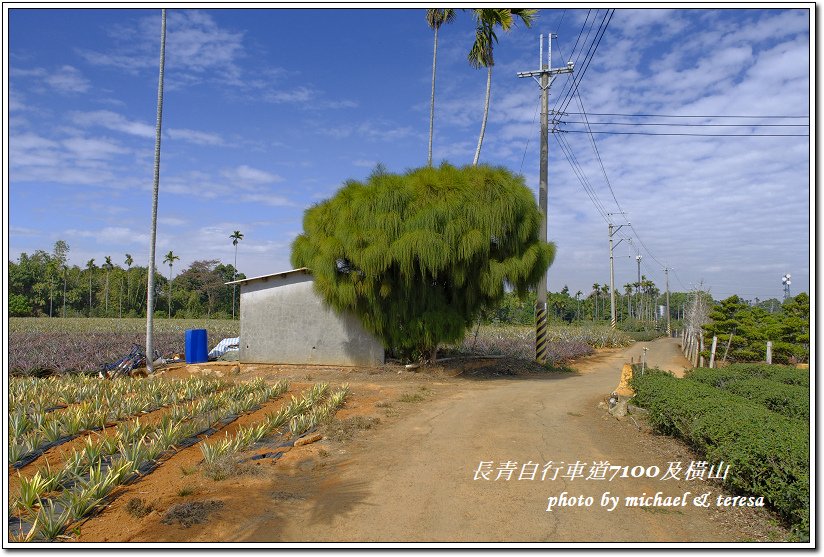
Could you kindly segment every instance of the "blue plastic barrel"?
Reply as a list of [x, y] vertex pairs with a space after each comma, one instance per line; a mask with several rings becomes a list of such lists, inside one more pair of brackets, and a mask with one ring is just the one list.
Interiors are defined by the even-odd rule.
[[185, 331], [185, 356], [186, 362], [190, 364], [208, 362], [207, 337], [207, 329], [192, 329]]

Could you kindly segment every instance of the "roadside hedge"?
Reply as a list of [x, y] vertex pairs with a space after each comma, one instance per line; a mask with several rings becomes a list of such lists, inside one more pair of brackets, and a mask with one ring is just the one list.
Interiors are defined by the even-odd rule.
[[763, 496], [770, 505], [792, 525], [797, 535], [803, 539], [809, 539], [809, 465], [810, 461], [809, 438], [809, 423], [780, 415], [745, 399], [697, 381], [681, 380], [658, 370], [650, 370], [643, 375], [634, 377], [632, 385], [636, 392], [635, 403], [648, 410], [651, 423], [656, 429], [664, 433], [681, 437], [702, 453], [708, 462], [715, 463], [722, 461], [730, 465], [730, 472], [724, 483], [734, 490], [755, 496]]
[[790, 366], [758, 364], [733, 364], [722, 368], [696, 368], [688, 372], [686, 377], [693, 379], [700, 377], [702, 381], [722, 389], [725, 382], [746, 379], [764, 379], [790, 385], [794, 385], [809, 388], [809, 369], [800, 369]]
[[810, 417], [810, 394], [809, 387], [781, 382], [775, 380], [763, 378], [754, 378], [749, 375], [730, 374], [724, 370], [699, 368], [687, 373], [686, 378], [695, 381], [712, 386], [737, 396], [744, 398], [789, 418], [808, 421]]

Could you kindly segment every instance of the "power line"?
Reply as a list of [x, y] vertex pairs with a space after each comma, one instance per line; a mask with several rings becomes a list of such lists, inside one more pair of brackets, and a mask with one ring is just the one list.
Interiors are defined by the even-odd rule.
[[558, 143], [566, 159], [572, 168], [579, 182], [597, 210], [605, 222], [609, 222], [607, 212], [598, 198], [596, 193], [587, 179], [580, 164], [571, 149], [559, 135], [553, 135]]
[[577, 90], [592, 60], [614, 14], [615, 10], [607, 10], [596, 33], [596, 36], [588, 51], [583, 64], [583, 68], [577, 78], [573, 80], [572, 87], [570, 91], [561, 103], [562, 106], [561, 111], [565, 111], [572, 97], [572, 92]]
[[[805, 127], [809, 128], [810, 124], [724, 124], [692, 123], [638, 122], [595, 122], [586, 120], [584, 121], [574, 121], [564, 120], [560, 123], [569, 124], [604, 125], [633, 126], [660, 126], [683, 127]], [[587, 114], [582, 112], [581, 114], [586, 118]]]
[[577, 130], [558, 130], [564, 133], [592, 133], [618, 135], [636, 135], [659, 136], [687, 136], [710, 137], [809, 137], [809, 134], [766, 134], [758, 133], [736, 134], [714, 134], [692, 133], [684, 133], [666, 132], [662, 133], [642, 132], [599, 131]]
[[[612, 113], [595, 113], [589, 112], [589, 116], [614, 116], [637, 117], [653, 117], [676, 118], [741, 118], [764, 119], [809, 119], [809, 116], [781, 115], [677, 115], [655, 114]], [[562, 115], [577, 115], [582, 114], [577, 112], [563, 112]]]
[[[592, 48], [598, 38], [598, 35], [609, 12], [607, 9], [596, 33], [595, 39], [590, 43], [584, 58], [583, 65], [578, 63], [582, 53], [584, 52], [584, 45], [582, 47], [574, 61], [575, 67], [583, 66], [582, 73], [588, 67], [591, 56], [594, 52]], [[562, 105], [570, 95], [571, 91], [577, 86], [576, 78], [573, 74], [573, 81], [567, 81], [562, 89], [558, 100], [553, 107], [553, 113], [557, 113], [558, 106]], [[593, 28], [597, 15], [597, 9], [596, 14], [590, 26], [590, 28], [584, 40], [585, 45]], [[573, 47], [573, 52], [570, 57], [574, 59], [574, 51], [575, 47]], [[579, 33], [579, 39], [583, 31], [583, 26], [582, 29]]]
[[[521, 166], [519, 172], [522, 173], [524, 163], [531, 136], [527, 138], [527, 139], [524, 151], [522, 158]], [[541, 102], [540, 95], [538, 97], [535, 112], [533, 118], [532, 125], [534, 128], [536, 118], [539, 111]]]
[[[608, 177], [601, 157], [591, 129], [587, 122], [587, 128], [590, 132], [589, 136], [591, 144], [598, 160], [603, 175], [619, 213], [624, 213], [623, 209], [618, 202], [618, 201]], [[576, 87], [575, 92], [575, 96], [577, 99], [585, 120], [588, 120], [584, 106], [579, 92]]]

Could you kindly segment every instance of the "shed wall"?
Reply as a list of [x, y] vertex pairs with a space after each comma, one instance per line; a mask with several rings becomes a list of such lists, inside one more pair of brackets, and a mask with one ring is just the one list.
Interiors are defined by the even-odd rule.
[[367, 366], [384, 364], [384, 350], [382, 344], [371, 334], [364, 330], [358, 319], [350, 313], [339, 314], [330, 307], [314, 292], [312, 276], [303, 273], [297, 273], [241, 284], [240, 320], [241, 330], [240, 360], [244, 362], [324, 365]]

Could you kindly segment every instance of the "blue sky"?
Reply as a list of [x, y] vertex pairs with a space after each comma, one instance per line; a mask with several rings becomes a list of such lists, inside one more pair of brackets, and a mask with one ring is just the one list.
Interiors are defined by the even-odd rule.
[[[550, 138], [549, 239], [558, 245], [556, 260], [549, 272], [549, 289], [589, 292], [593, 283], [609, 283], [607, 219], [611, 218], [635, 243], [622, 242], [615, 251], [616, 286], [636, 280], [635, 249], [641, 249], [642, 272], [664, 289], [663, 266], [670, 266], [670, 288], [681, 292], [702, 283], [715, 296], [782, 297], [781, 276], [793, 274], [793, 293], [810, 290], [811, 227], [810, 148], [809, 137], [757, 137], [752, 134], [808, 134], [808, 119], [742, 119], [729, 116], [810, 116], [810, 13], [804, 9], [674, 9], [617, 9], [580, 82], [579, 95], [566, 106], [567, 112], [588, 112], [592, 131], [668, 133], [745, 134], [741, 137], [585, 134], [580, 115], [563, 115], [561, 140], [577, 162], [588, 193], [555, 138]], [[232, 230], [245, 234], [238, 248], [238, 269], [250, 277], [289, 269], [290, 242], [301, 232], [304, 209], [334, 194], [346, 179], [364, 179], [379, 162], [396, 172], [426, 164], [433, 38], [422, 9], [169, 9], [157, 252], [179, 254], [175, 275], [197, 259], [233, 260]], [[127, 252], [142, 266], [148, 262], [160, 20], [159, 9], [10, 9], [8, 15], [8, 260], [67, 240], [70, 264], [101, 263], [108, 254], [121, 266]], [[537, 193], [539, 144], [538, 85], [530, 79], [517, 79], [516, 72], [538, 69], [538, 33], [555, 32], [553, 68], [573, 57], [579, 75], [605, 9], [541, 9], [535, 25], [500, 34], [495, 51], [491, 108], [480, 161], [520, 171]], [[481, 122], [486, 74], [465, 62], [474, 32], [470, 14], [461, 13], [439, 33], [434, 159], [460, 165], [472, 162]], [[569, 87], [569, 76], [558, 76], [551, 89], [552, 107]], [[692, 123], [705, 126], [619, 126], [594, 122]], [[690, 119], [593, 116], [602, 114], [700, 115]]]

